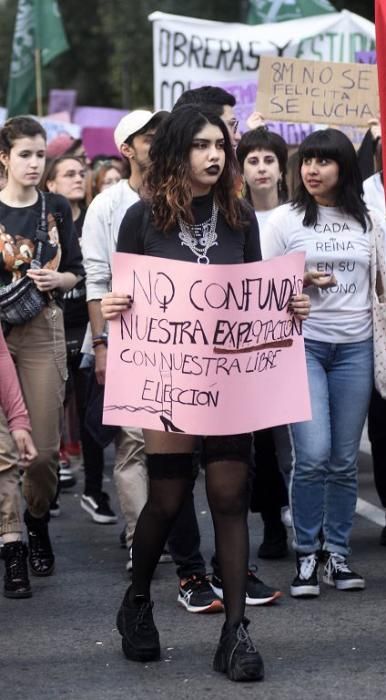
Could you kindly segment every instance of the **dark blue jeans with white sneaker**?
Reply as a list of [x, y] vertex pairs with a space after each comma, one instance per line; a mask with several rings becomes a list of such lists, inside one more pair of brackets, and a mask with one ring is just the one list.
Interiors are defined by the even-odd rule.
[[320, 549], [319, 532], [323, 529], [325, 550], [346, 556], [349, 552], [349, 541], [355, 510], [357, 494], [357, 459], [361, 435], [366, 417], [373, 383], [373, 348], [372, 339], [359, 342], [334, 344], [305, 339], [305, 343], [312, 412], [312, 420], [291, 425], [295, 451], [295, 465], [291, 486], [291, 495], [294, 532], [294, 547], [297, 552], [308, 554]]

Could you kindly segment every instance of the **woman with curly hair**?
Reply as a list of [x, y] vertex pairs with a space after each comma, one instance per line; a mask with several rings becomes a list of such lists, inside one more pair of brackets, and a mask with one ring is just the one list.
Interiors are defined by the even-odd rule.
[[[221, 119], [204, 106], [190, 105], [179, 108], [166, 119], [157, 132], [150, 153], [151, 163], [148, 175], [146, 198], [132, 206], [124, 216], [116, 250], [190, 262], [228, 264], [257, 261], [261, 258], [257, 223], [253, 210], [235, 195], [234, 183], [237, 173], [237, 166], [227, 130]], [[259, 680], [263, 679], [263, 662], [249, 636], [244, 611], [249, 548], [247, 518], [249, 500], [248, 479], [252, 439], [250, 434], [211, 437], [204, 438], [207, 496], [214, 524], [217, 554], [222, 576], [226, 619], [214, 660], [214, 669], [227, 674], [234, 681]], [[171, 424], [168, 432], [144, 430], [149, 484], [148, 500], [138, 520], [133, 543], [133, 577], [118, 613], [117, 625], [122, 637], [123, 652], [130, 659], [145, 661], [160, 659], [159, 633], [153, 622], [150, 586], [154, 571], [172, 525], [185, 499], [193, 487], [196, 474], [193, 459], [195, 437], [175, 431]], [[131, 300], [119, 293], [111, 293], [102, 300], [103, 317], [111, 320], [131, 305]], [[302, 318], [308, 314], [308, 299], [301, 295], [295, 301], [295, 310]]]

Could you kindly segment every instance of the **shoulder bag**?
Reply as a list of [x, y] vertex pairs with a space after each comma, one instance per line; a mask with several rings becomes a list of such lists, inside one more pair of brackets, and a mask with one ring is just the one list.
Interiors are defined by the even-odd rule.
[[[0, 320], [10, 325], [21, 325], [31, 320], [40, 313], [47, 304], [48, 299], [47, 294], [39, 291], [34, 281], [27, 276], [23, 276], [22, 278], [0, 288]], [[48, 230], [46, 216], [46, 201], [44, 192], [39, 192], [39, 196], [41, 200], [41, 214], [38, 223], [35, 236], [36, 245], [35, 252], [35, 257], [31, 262], [30, 268], [39, 269], [42, 265], [42, 258], [43, 246], [48, 237]]]

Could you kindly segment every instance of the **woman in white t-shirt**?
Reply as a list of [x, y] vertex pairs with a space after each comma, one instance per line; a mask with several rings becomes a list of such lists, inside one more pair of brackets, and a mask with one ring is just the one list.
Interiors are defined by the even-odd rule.
[[294, 546], [297, 553], [297, 574], [291, 585], [291, 596], [319, 596], [318, 567], [319, 534], [323, 532], [323, 548], [328, 555], [323, 578], [324, 582], [341, 590], [365, 588], [364, 578], [350, 570], [346, 560], [357, 495], [357, 455], [373, 382], [373, 355], [370, 280], [371, 233], [375, 222], [378, 226], [376, 211], [369, 214], [363, 199], [363, 189], [354, 149], [348, 138], [338, 130], [329, 129], [315, 132], [306, 138], [299, 150], [301, 182], [292, 203], [281, 206], [271, 216], [262, 234], [265, 258], [298, 251], [306, 251], [305, 283], [311, 299], [311, 313], [304, 325], [304, 333], [313, 418], [309, 421], [292, 425], [292, 431], [296, 457], [291, 489], [291, 500], [294, 530]]
[[[260, 512], [264, 523], [264, 536], [258, 550], [258, 557], [265, 559], [278, 559], [288, 555], [287, 532], [281, 518], [291, 527], [291, 517], [288, 505], [287, 485], [292, 467], [292, 459], [291, 448], [287, 425], [254, 432], [255, 464], [255, 474], [251, 502], [251, 510]], [[244, 181], [244, 196], [254, 208], [259, 227], [260, 235], [271, 215], [277, 207], [288, 201], [288, 190], [286, 178], [287, 171], [288, 151], [287, 144], [281, 136], [263, 126], [244, 133], [237, 147], [236, 153]], [[262, 258], [266, 257], [262, 248]]]

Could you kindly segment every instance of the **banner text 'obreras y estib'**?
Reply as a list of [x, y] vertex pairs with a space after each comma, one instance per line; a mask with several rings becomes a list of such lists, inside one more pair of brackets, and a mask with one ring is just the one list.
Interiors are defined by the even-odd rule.
[[235, 89], [233, 93], [239, 103], [246, 101], [254, 103], [255, 91], [251, 100], [247, 97], [256, 85], [261, 56], [289, 57], [317, 61], [354, 62], [357, 51], [369, 51], [375, 48], [375, 28], [373, 23], [353, 13], [344, 11], [273, 24], [253, 25], [210, 21], [158, 12], [152, 13], [148, 19], [153, 22], [154, 100], [155, 109], [171, 109], [183, 91], [201, 84], [209, 85], [223, 83], [233, 84]]
[[117, 253], [113, 257], [113, 290], [133, 296], [133, 307], [110, 324], [104, 411], [105, 424], [133, 426], [158, 430], [177, 429], [188, 434], [207, 435], [238, 434], [272, 426], [310, 419], [310, 405], [301, 322], [288, 311], [288, 304], [292, 296], [303, 288], [304, 253], [289, 255], [263, 262], [232, 265], [202, 265], [147, 256]]

